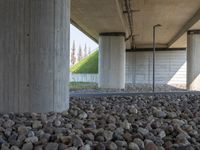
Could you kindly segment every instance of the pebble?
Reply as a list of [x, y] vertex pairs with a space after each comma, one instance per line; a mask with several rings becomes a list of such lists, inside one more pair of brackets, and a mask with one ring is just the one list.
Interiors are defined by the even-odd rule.
[[12, 150], [20, 150], [17, 146], [13, 146], [9, 149]]
[[42, 126], [42, 125], [41, 121], [39, 121], [35, 120], [32, 125], [33, 128], [36, 129], [43, 127]]
[[25, 139], [25, 142], [28, 143], [37, 143], [38, 141], [38, 137], [34, 136], [33, 137], [29, 137]]
[[150, 96], [145, 96], [121, 97], [119, 96], [95, 98], [71, 98], [70, 103], [70, 110], [62, 113], [48, 112], [50, 113], [24, 113], [16, 114], [12, 113], [8, 114], [0, 114], [0, 141], [1, 149], [6, 150], [40, 150], [44, 149], [49, 150], [89, 150], [93, 149], [100, 150], [128, 150], [162, 150], [167, 149], [194, 150], [200, 148], [200, 127], [199, 123], [200, 119], [200, 107], [200, 95], [187, 94], [182, 96], [174, 95], [162, 96], [164, 95]]
[[3, 125], [5, 128], [11, 128], [15, 123], [15, 122], [9, 119], [10, 120], [5, 121]]
[[158, 148], [154, 143], [153, 141], [149, 140], [145, 140], [145, 150], [158, 150]]
[[26, 126], [19, 126], [18, 129], [18, 133], [24, 135], [28, 134], [28, 130]]
[[149, 130], [144, 128], [140, 128], [142, 127], [138, 128], [138, 132], [140, 133], [144, 136], [146, 136], [149, 132]]
[[45, 150], [57, 150], [58, 148], [58, 144], [56, 143], [48, 143], [45, 148]]
[[135, 138], [134, 140], [134, 144], [135, 142], [139, 147], [140, 149], [144, 149], [144, 143], [141, 139], [137, 138]]
[[139, 146], [135, 143], [131, 142], [130, 144], [129, 142], [128, 149], [131, 150], [140, 150]]
[[167, 136], [166, 135], [166, 134], [164, 130], [162, 130], [161, 132], [160, 130], [159, 136], [161, 139]]
[[78, 150], [77, 147], [68, 147], [70, 148], [66, 148], [65, 150]]
[[113, 142], [109, 142], [106, 147], [107, 149], [108, 150], [117, 150], [117, 145]]
[[115, 141], [116, 145], [119, 147], [127, 147], [127, 142], [126, 141], [122, 141], [118, 140], [119, 141]]
[[80, 147], [84, 145], [83, 141], [82, 140], [78, 135], [74, 135], [72, 138], [72, 140], [73, 146], [78, 147]]
[[78, 150], [91, 150], [90, 144], [89, 146], [88, 144], [83, 146]]
[[32, 150], [33, 148], [33, 144], [31, 143], [25, 143], [22, 148], [22, 150]]

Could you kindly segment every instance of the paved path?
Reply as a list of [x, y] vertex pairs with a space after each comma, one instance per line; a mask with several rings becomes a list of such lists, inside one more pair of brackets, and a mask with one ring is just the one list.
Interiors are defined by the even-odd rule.
[[112, 92], [102, 93], [85, 93], [87, 94], [79, 93], [70, 93], [70, 97], [103, 97], [118, 96], [136, 96], [143, 95], [147, 96], [160, 95], [176, 95], [195, 94], [200, 95], [200, 91], [182, 91], [180, 92], [154, 92], [156, 93], [151, 92], [137, 93], [124, 93], [126, 92], [120, 93], [114, 92], [110, 93]]

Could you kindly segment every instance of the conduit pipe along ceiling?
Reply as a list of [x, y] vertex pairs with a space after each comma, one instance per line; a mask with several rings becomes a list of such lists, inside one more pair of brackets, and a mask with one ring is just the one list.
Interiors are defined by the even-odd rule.
[[[134, 39], [134, 42], [137, 48], [152, 48], [152, 26], [159, 22], [163, 26], [157, 38], [157, 46], [161, 48], [173, 47], [174, 48], [186, 47], [186, 31], [190, 29], [200, 29], [200, 0], [160, 0], [161, 1], [155, 0], [103, 0], [99, 1], [93, 0], [71, 0], [71, 20], [80, 28], [91, 36], [98, 41], [99, 39], [99, 33], [106, 32], [126, 32], [126, 37]], [[138, 13], [133, 13], [135, 9], [140, 10]], [[139, 34], [135, 40], [133, 34]], [[127, 11], [127, 13], [123, 14], [123, 11]], [[128, 50], [131, 47], [127, 47]], [[126, 18], [129, 16], [129, 19]]]

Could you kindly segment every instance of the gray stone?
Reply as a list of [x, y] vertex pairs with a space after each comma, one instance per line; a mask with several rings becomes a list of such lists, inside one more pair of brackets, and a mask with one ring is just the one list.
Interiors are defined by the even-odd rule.
[[42, 146], [36, 146], [35, 145], [34, 150], [43, 150]]
[[159, 136], [161, 139], [167, 136], [166, 135], [166, 134], [164, 130], [162, 130], [161, 132], [160, 130]]
[[87, 113], [83, 112], [82, 111], [79, 115], [79, 118], [82, 119], [86, 119], [88, 117]]
[[19, 126], [18, 128], [18, 132], [19, 134], [26, 135], [28, 132], [28, 130], [26, 126]]
[[106, 150], [106, 148], [104, 144], [103, 143], [99, 143], [98, 145], [97, 143], [96, 150]]
[[127, 142], [126, 141], [122, 141], [118, 140], [119, 141], [115, 141], [116, 145], [119, 147], [127, 147]]
[[86, 145], [82, 146], [79, 150], [91, 150], [91, 149], [90, 145]]
[[37, 143], [38, 141], [38, 137], [34, 136], [30, 137], [29, 137], [25, 139], [25, 142], [28, 143]]
[[33, 144], [31, 143], [25, 143], [22, 148], [22, 150], [32, 150], [33, 148]]
[[57, 127], [60, 127], [61, 125], [61, 121], [57, 119], [54, 121], [54, 125]]
[[165, 118], [167, 115], [164, 111], [158, 110], [154, 112], [155, 117], [161, 118]]
[[10, 150], [9, 147], [11, 146], [7, 143], [5, 143], [1, 145], [1, 150]]
[[127, 130], [130, 130], [131, 128], [131, 124], [126, 120], [122, 123], [122, 127]]
[[74, 135], [73, 137], [72, 135], [72, 140], [73, 146], [78, 147], [80, 147], [84, 145], [82, 140], [78, 135]]
[[42, 128], [42, 124], [41, 121], [35, 120], [32, 125], [33, 128], [35, 129]]
[[106, 148], [108, 150], [117, 150], [117, 145], [113, 142], [108, 142]]
[[158, 150], [158, 148], [154, 143], [153, 141], [149, 140], [145, 140], [145, 150]]
[[133, 114], [137, 114], [138, 112], [137, 108], [133, 105], [131, 105], [128, 109], [129, 113]]
[[48, 143], [45, 148], [45, 150], [58, 150], [58, 146], [60, 146], [56, 143]]
[[70, 145], [72, 142], [72, 137], [68, 136], [60, 136], [60, 138], [61, 142], [67, 145]]
[[140, 133], [144, 136], [146, 136], [149, 132], [150, 131], [144, 128], [140, 128], [142, 127], [138, 128], [138, 132]]
[[112, 140], [113, 136], [113, 132], [106, 130], [103, 132], [103, 136], [105, 137], [106, 141], [108, 141]]
[[70, 148], [66, 148], [65, 150], [78, 150], [77, 147], [68, 147]]
[[10, 128], [15, 125], [15, 122], [9, 119], [8, 120], [4, 122], [3, 126], [6, 128]]
[[137, 144], [141, 150], [145, 149], [144, 148], [144, 143], [141, 139], [137, 138], [135, 138], [133, 142]]
[[131, 150], [140, 150], [139, 146], [135, 143], [131, 142], [130, 144], [129, 142], [128, 149]]
[[13, 146], [9, 149], [12, 150], [19, 150], [21, 149], [16, 146]]

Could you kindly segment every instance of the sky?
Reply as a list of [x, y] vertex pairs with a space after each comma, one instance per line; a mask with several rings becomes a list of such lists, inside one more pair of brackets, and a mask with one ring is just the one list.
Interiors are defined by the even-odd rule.
[[78, 29], [74, 26], [71, 23], [70, 28], [70, 50], [72, 49], [73, 41], [75, 41], [75, 44], [77, 51], [80, 45], [82, 48], [83, 50], [84, 48], [86, 43], [88, 49], [91, 48], [91, 51], [95, 50], [98, 46], [98, 44], [92, 40]]

